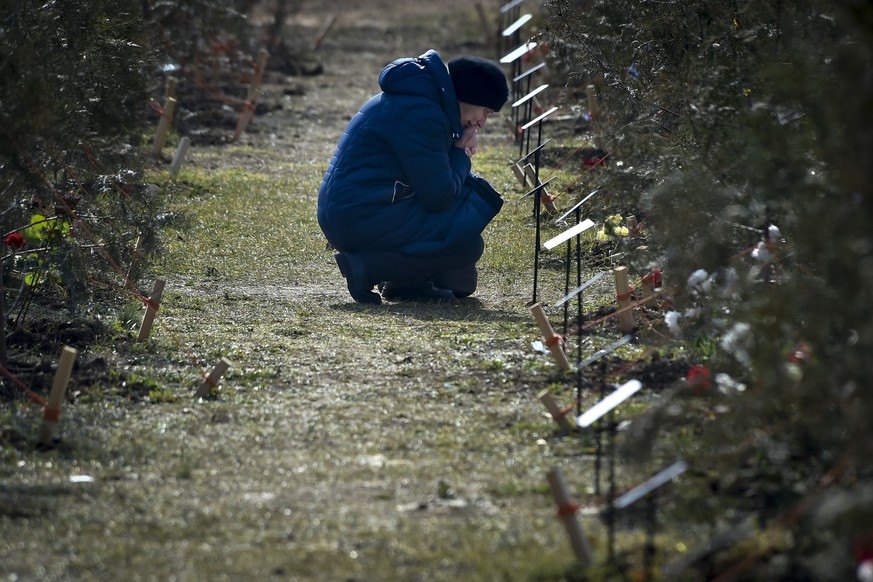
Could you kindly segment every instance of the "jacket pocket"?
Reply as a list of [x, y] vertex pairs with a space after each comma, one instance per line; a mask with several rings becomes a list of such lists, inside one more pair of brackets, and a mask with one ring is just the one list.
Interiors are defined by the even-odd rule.
[[406, 184], [398, 180], [394, 184], [393, 195], [391, 201], [391, 205], [405, 199], [415, 197], [415, 192], [412, 186]]

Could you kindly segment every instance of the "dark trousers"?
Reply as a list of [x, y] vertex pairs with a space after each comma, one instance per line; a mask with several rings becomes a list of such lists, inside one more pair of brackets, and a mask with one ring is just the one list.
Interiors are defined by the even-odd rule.
[[484, 252], [484, 242], [481, 235], [465, 244], [457, 245], [437, 255], [411, 255], [388, 250], [349, 253], [362, 263], [371, 280], [378, 282], [383, 281], [392, 281], [401, 283], [427, 279], [432, 280], [435, 286], [453, 291], [456, 297], [466, 297], [473, 293], [477, 286], [477, 275], [476, 264]]

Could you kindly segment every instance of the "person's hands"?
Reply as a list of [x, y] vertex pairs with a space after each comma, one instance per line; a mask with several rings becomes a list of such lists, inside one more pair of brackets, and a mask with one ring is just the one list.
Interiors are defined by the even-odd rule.
[[468, 156], [471, 157], [477, 152], [477, 140], [478, 126], [472, 125], [464, 128], [461, 138], [455, 141], [454, 146], [463, 149]]

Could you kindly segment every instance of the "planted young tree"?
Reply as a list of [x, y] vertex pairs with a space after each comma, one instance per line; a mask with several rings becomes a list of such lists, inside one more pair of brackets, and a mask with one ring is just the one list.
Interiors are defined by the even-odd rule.
[[[788, 556], [778, 575], [801, 574], [818, 579], [845, 579], [853, 569], [851, 549], [870, 536], [873, 465], [873, 391], [866, 379], [873, 371], [868, 353], [873, 345], [873, 243], [873, 170], [866, 159], [873, 150], [873, 34], [873, 7], [864, 2], [656, 2], [555, 0], [547, 4], [552, 17], [548, 32], [554, 53], [571, 74], [595, 85], [603, 109], [599, 130], [613, 156], [635, 170], [613, 176], [627, 194], [627, 209], [645, 216], [653, 254], [640, 259], [642, 269], [657, 264], [674, 284], [674, 307], [666, 321], [678, 340], [698, 348], [697, 356], [707, 367], [712, 386], [702, 383], [669, 401], [684, 423], [698, 421], [683, 416], [698, 413], [712, 416], [690, 454], [708, 485], [687, 492], [684, 516], [695, 515], [689, 508], [712, 507], [720, 523], [753, 513], [764, 524], [791, 535], [763, 539], [741, 568], [760, 566], [776, 549]], [[668, 436], [654, 449], [659, 455], [675, 453]], [[650, 419], [655, 431], [666, 415], [654, 412]], [[642, 439], [627, 450], [640, 453]]]
[[94, 0], [75, 4], [55, 3], [5, 2], [0, 10], [0, 151], [0, 192], [0, 229], [5, 241], [3, 260], [6, 315], [20, 323], [35, 295], [59, 296], [74, 313], [88, 300], [95, 289], [124, 287], [127, 273], [135, 280], [140, 263], [135, 259], [152, 248], [155, 217], [160, 207], [158, 195], [143, 184], [138, 143], [141, 133], [146, 84], [151, 58], [143, 26], [141, 3], [118, 0]]

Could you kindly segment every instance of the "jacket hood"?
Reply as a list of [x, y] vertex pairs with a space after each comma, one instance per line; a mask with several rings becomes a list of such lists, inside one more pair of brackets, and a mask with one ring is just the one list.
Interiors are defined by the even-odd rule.
[[395, 95], [416, 95], [426, 97], [438, 103], [446, 114], [455, 139], [460, 137], [462, 130], [460, 122], [460, 112], [454, 88], [447, 67], [436, 50], [430, 50], [418, 57], [407, 57], [395, 60], [383, 69], [378, 80], [381, 90], [385, 93]]

